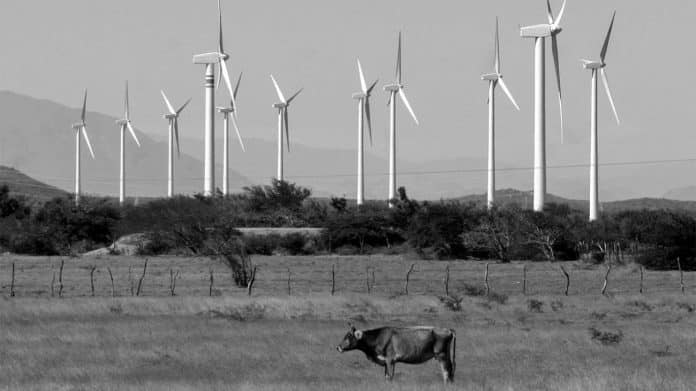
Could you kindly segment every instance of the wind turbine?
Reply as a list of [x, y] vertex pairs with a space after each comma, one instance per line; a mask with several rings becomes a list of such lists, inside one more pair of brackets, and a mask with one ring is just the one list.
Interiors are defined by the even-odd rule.
[[296, 93], [286, 100], [275, 78], [271, 74], [271, 78], [280, 101], [272, 106], [278, 110], [278, 140], [277, 149], [278, 157], [277, 178], [280, 182], [284, 180], [283, 169], [283, 129], [285, 132], [286, 142], [289, 153], [290, 149], [288, 110], [289, 106], [292, 102], [304, 89], [299, 89]]
[[519, 107], [503, 79], [501, 72], [500, 49], [498, 20], [496, 17], [495, 48], [495, 73], [484, 74], [481, 78], [489, 83], [489, 95], [488, 99], [489, 113], [489, 134], [488, 157], [488, 182], [487, 201], [488, 209], [493, 208], [495, 201], [495, 87], [499, 84], [513, 105], [519, 111]]
[[224, 145], [223, 154], [223, 187], [222, 192], [226, 197], [229, 193], [229, 126], [230, 114], [232, 114], [231, 118], [240, 144], [243, 151], [245, 151], [245, 147], [242, 139], [234, 113], [236, 112], [236, 108], [235, 103], [241, 80], [243, 74], [240, 74], [233, 92], [232, 93], [232, 99], [229, 107], [218, 107], [217, 111], [223, 114], [224, 124], [223, 141]]
[[402, 38], [401, 33], [399, 33], [395, 82], [384, 87], [384, 91], [386, 91], [390, 94], [389, 101], [390, 123], [390, 147], [389, 170], [389, 206], [394, 207], [392, 202], [396, 197], [396, 107], [397, 93], [416, 124], [419, 125], [419, 122], [408, 100], [404, 91], [405, 86], [402, 82]]
[[559, 25], [565, 10], [566, 0], [564, 1], [558, 16], [554, 19], [549, 0], [547, 0], [547, 10], [548, 24], [540, 24], [521, 28], [521, 38], [535, 38], [535, 83], [534, 110], [535, 114], [534, 135], [535, 139], [534, 176], [534, 211], [543, 211], [546, 193], [546, 110], [545, 87], [545, 46], [546, 38], [550, 37], [552, 41], [552, 47], [560, 109], [561, 137], [563, 141], [563, 110], [558, 48], [558, 35], [563, 30]]
[[124, 105], [125, 111], [124, 118], [115, 122], [120, 128], [120, 173], [119, 202], [122, 206], [125, 201], [125, 138], [126, 129], [128, 129], [139, 148], [141, 145], [132, 126], [130, 118], [129, 96], [128, 89], [128, 84], [126, 81], [125, 90], [125, 100]]
[[178, 120], [181, 113], [187, 106], [190, 103], [191, 99], [189, 99], [176, 111], [163, 91], [160, 91], [169, 112], [168, 114], [164, 115], [164, 118], [168, 120], [169, 124], [168, 151], [168, 197], [172, 199], [174, 191], [173, 188], [174, 164], [174, 140], [176, 143], [177, 153], [180, 158], [180, 150], [179, 133]]
[[607, 64], [605, 60], [613, 28], [616, 12], [614, 12], [603, 46], [600, 53], [600, 59], [596, 61], [581, 59], [584, 67], [592, 72], [591, 91], [591, 146], [590, 189], [590, 202], [589, 221], [596, 221], [598, 218], [599, 207], [598, 174], [598, 130], [597, 101], [598, 73], [601, 74], [602, 79], [613, 113], [618, 124], [620, 124], [620, 120], [615, 106], [605, 68]]
[[[233, 104], [236, 108], [236, 104], [233, 92], [228, 69], [226, 63], [230, 56], [224, 52], [223, 40], [222, 17], [221, 5], [220, 0], [218, 0], [219, 24], [218, 52], [200, 54], [193, 57], [193, 63], [205, 65], [206, 69], [205, 80], [205, 147], [204, 170], [204, 189], [203, 194], [206, 196], [213, 196], [215, 189], [214, 164], [215, 120], [215, 65], [219, 65], [223, 79], [230, 93]], [[236, 110], [233, 115], [237, 115]]]
[[91, 155], [94, 160], [95, 158], [94, 152], [87, 134], [87, 125], [85, 120], [86, 116], [87, 90], [85, 90], [80, 122], [73, 125], [72, 127], [75, 132], [76, 151], [75, 160], [75, 204], [79, 206], [81, 195], [81, 152], [81, 142], [80, 133], [82, 133]]
[[370, 98], [373, 90], [378, 82], [378, 79], [368, 88], [361, 64], [359, 60], [357, 60], [361, 86], [361, 92], [353, 94], [353, 99], [358, 100], [358, 172], [357, 195], [357, 205], [364, 205], [364, 187], [365, 183], [364, 172], [364, 138], [365, 118], [367, 121], [367, 125], [370, 138], [370, 142], [372, 145], [372, 130], [370, 104]]

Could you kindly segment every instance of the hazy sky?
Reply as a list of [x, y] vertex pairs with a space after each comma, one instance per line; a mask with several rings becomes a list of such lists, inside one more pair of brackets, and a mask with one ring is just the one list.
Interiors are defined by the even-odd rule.
[[[487, 117], [486, 106], [487, 85], [479, 79], [481, 74], [492, 70], [492, 42], [495, 17], [500, 16], [503, 73], [523, 112], [517, 113], [500, 94], [498, 101], [498, 134], [499, 160], [526, 167], [532, 163], [532, 91], [533, 42], [519, 37], [518, 26], [546, 22], [544, 0], [432, 1], [363, 0], [345, 1], [307, 0], [279, 1], [223, 1], [226, 45], [232, 74], [245, 73], [238, 101], [243, 135], [270, 140], [275, 139], [276, 115], [271, 106], [276, 99], [268, 74], [274, 74], [287, 95], [300, 87], [306, 88], [291, 109], [292, 140], [321, 147], [355, 148], [357, 113], [351, 94], [359, 89], [356, 60], [359, 56], [369, 79], [380, 78], [380, 87], [393, 79], [397, 32], [404, 31], [404, 76], [409, 98], [422, 123], [416, 128], [400, 108], [399, 156], [415, 161], [459, 157], [481, 157], [481, 167], [485, 166]], [[192, 64], [191, 55], [216, 49], [216, 0], [35, 0], [3, 0], [0, 15], [0, 88], [78, 107], [84, 86], [90, 89], [89, 110], [121, 116], [124, 79], [131, 83], [133, 121], [140, 130], [165, 136], [164, 106], [158, 93], [163, 87], [177, 105], [190, 96], [194, 99], [181, 124], [184, 137], [202, 137], [203, 68]], [[614, 124], [604, 91], [600, 95], [600, 159], [605, 162], [696, 157], [692, 123], [696, 82], [692, 19], [696, 12], [696, 2], [681, 0], [646, 1], [626, 0], [569, 0], [560, 38], [561, 63], [565, 97], [566, 144], [561, 146], [549, 44], [547, 60], [549, 164], [587, 163], [589, 155], [589, 111], [590, 73], [582, 69], [579, 58], [597, 58], [613, 9], [618, 10], [615, 33], [606, 61], [622, 125]], [[369, 152], [386, 157], [387, 118], [386, 95], [380, 90], [374, 94], [375, 145]], [[556, 13], [561, 1], [553, 0]]]

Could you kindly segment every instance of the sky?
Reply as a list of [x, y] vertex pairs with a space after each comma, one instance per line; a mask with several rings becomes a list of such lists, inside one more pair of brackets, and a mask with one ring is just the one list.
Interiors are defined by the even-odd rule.
[[[400, 158], [418, 162], [464, 157], [482, 159], [479, 167], [485, 167], [487, 135], [487, 86], [479, 76], [493, 70], [493, 35], [496, 16], [500, 18], [503, 75], [523, 111], [516, 112], [499, 90], [497, 130], [498, 159], [510, 167], [529, 167], [533, 161], [533, 41], [519, 37], [519, 27], [546, 21], [544, 0], [432, 1], [365, 0], [343, 1], [307, 0], [223, 1], [226, 51], [231, 55], [228, 65], [234, 77], [244, 71], [238, 102], [243, 136], [274, 141], [276, 133], [275, 95], [269, 75], [273, 73], [287, 95], [302, 87], [306, 88], [290, 108], [292, 142], [325, 148], [351, 149], [356, 145], [357, 107], [350, 95], [360, 89], [356, 61], [360, 57], [368, 79], [380, 78], [380, 87], [393, 81], [398, 31], [404, 34], [403, 68], [407, 94], [422, 124], [418, 127], [408, 118], [406, 110], [399, 108], [398, 151]], [[203, 67], [192, 64], [192, 55], [216, 49], [217, 17], [216, 0], [60, 0], [4, 0], [0, 14], [0, 88], [79, 107], [83, 88], [90, 88], [89, 109], [116, 116], [123, 114], [123, 81], [130, 81], [132, 119], [138, 128], [161, 139], [166, 135], [165, 107], [158, 90], [164, 89], [177, 106], [191, 96], [194, 100], [181, 119], [182, 137], [203, 138]], [[597, 58], [613, 11], [617, 10], [616, 26], [607, 58], [607, 68], [622, 125], [614, 123], [606, 96], [600, 89], [600, 161], [613, 162], [696, 158], [691, 127], [696, 75], [688, 71], [696, 66], [696, 53], [691, 49], [692, 19], [696, 12], [696, 2], [677, 0], [649, 1], [623, 0], [569, 0], [559, 36], [566, 125], [566, 144], [561, 144], [550, 49], [547, 53], [547, 137], [549, 165], [586, 164], [589, 158], [590, 73], [582, 68], [579, 58]], [[380, 89], [373, 97], [375, 143], [368, 152], [387, 157], [387, 95]], [[556, 13], [562, 1], [552, 0]]]

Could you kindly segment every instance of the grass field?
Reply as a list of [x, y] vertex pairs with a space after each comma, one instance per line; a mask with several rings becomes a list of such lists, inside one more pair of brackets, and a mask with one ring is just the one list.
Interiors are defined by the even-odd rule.
[[[460, 312], [448, 308], [430, 291], [441, 285], [442, 272], [428, 289], [429, 273], [444, 269], [444, 264], [417, 263], [411, 295], [395, 295], [411, 262], [387, 257], [381, 273], [398, 272], [399, 277], [386, 278], [371, 294], [349, 292], [364, 289], [362, 268], [377, 261], [371, 258], [351, 258], [338, 265], [346, 280], [334, 297], [315, 284], [310, 295], [301, 285], [289, 297], [284, 290], [286, 267], [309, 282], [312, 262], [330, 270], [334, 258], [268, 258], [257, 260], [267, 277], [252, 297], [230, 286], [220, 265], [204, 260], [152, 258], [143, 297], [130, 297], [127, 279], [128, 265], [142, 267], [142, 260], [131, 258], [109, 258], [98, 260], [66, 260], [65, 274], [66, 296], [62, 299], [50, 297], [50, 264], [57, 268], [56, 259], [14, 258], [18, 272], [17, 297], [9, 299], [6, 285], [9, 257], [1, 263], [2, 295], [0, 302], [0, 389], [61, 390], [443, 390], [437, 365], [432, 362], [419, 366], [398, 365], [394, 384], [385, 383], [381, 369], [356, 352], [340, 354], [334, 348], [347, 330], [347, 319], [364, 328], [385, 325], [432, 324], [456, 329], [458, 338], [456, 384], [449, 389], [485, 390], [692, 390], [696, 380], [693, 364], [696, 359], [696, 296], [678, 291], [679, 276], [673, 273], [648, 273], [645, 294], [630, 293], [637, 287], [636, 271], [630, 268], [617, 270], [612, 293], [606, 297], [598, 294], [602, 270], [585, 270], [579, 265], [567, 265], [577, 280], [570, 296], [535, 292], [523, 297], [514, 282], [522, 265], [490, 265], [492, 289], [511, 292], [510, 296], [464, 297]], [[552, 265], [532, 265], [528, 279], [546, 290], [562, 292], [564, 284]], [[94, 263], [100, 268], [111, 267], [118, 282], [119, 297], [110, 298], [110, 284], [99, 274], [98, 298], [89, 297], [89, 272], [85, 267]], [[472, 284], [482, 281], [482, 264], [452, 264], [453, 291], [457, 280]], [[184, 270], [178, 297], [168, 297], [169, 268]], [[207, 271], [212, 266], [219, 268], [219, 297], [208, 297]], [[694, 276], [687, 273], [686, 282], [691, 282]]]

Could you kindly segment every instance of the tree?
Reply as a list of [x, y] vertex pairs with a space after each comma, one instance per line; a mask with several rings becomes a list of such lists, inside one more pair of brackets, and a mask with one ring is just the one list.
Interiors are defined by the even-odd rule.
[[414, 249], [423, 254], [425, 249], [431, 249], [437, 258], [442, 258], [455, 257], [464, 255], [465, 248], [463, 244], [462, 235], [464, 228], [464, 221], [461, 211], [461, 206], [457, 203], [429, 203], [425, 202], [415, 213], [410, 222], [407, 235], [408, 241]]
[[504, 263], [510, 262], [511, 258], [511, 248], [520, 244], [521, 239], [520, 234], [521, 216], [522, 212], [518, 205], [512, 204], [501, 208], [495, 207], [486, 213], [482, 214], [479, 225], [469, 232], [465, 233], [464, 239], [467, 247], [482, 248]]

